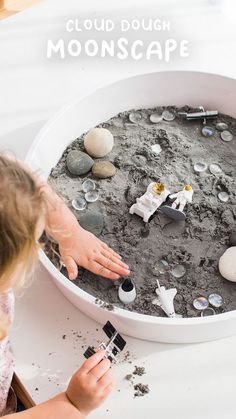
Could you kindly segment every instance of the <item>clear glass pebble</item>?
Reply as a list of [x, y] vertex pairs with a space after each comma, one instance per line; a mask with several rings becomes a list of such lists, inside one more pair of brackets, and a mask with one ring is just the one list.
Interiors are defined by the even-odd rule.
[[129, 118], [130, 122], [135, 123], [133, 124], [138, 123], [139, 123], [142, 118], [142, 115], [138, 112], [132, 112], [129, 114]]
[[201, 131], [203, 136], [208, 137], [212, 137], [214, 134], [214, 129], [211, 127], [207, 126], [203, 126], [202, 131]]
[[206, 309], [209, 305], [209, 300], [204, 297], [199, 297], [195, 299], [194, 298], [193, 304], [194, 308], [198, 310], [202, 310]]
[[169, 269], [169, 265], [167, 261], [165, 260], [161, 260], [155, 264], [154, 269], [154, 270], [160, 274], [165, 274]]
[[210, 307], [206, 308], [201, 311], [201, 317], [205, 317], [214, 315], [216, 314], [214, 309]]
[[218, 195], [219, 200], [222, 202], [226, 203], [229, 199], [229, 194], [226, 192], [220, 192]]
[[218, 294], [214, 293], [212, 294], [210, 294], [208, 298], [209, 303], [214, 307], [217, 308], [221, 307], [223, 305], [224, 301], [222, 296]]
[[90, 202], [94, 202], [98, 200], [99, 196], [99, 195], [98, 191], [94, 190], [90, 191], [85, 194], [85, 197], [86, 201], [92, 203]]
[[222, 173], [222, 169], [221, 168], [218, 164], [214, 163], [210, 165], [209, 168], [210, 172], [214, 175], [218, 175]]
[[162, 115], [161, 115], [157, 113], [154, 113], [150, 115], [150, 121], [153, 123], [158, 123], [162, 121], [163, 119]]
[[162, 119], [164, 119], [164, 120], [169, 122], [174, 120], [175, 118], [175, 114], [171, 112], [168, 110], [164, 110], [162, 113]]
[[95, 182], [89, 179], [88, 179], [84, 181], [82, 185], [83, 192], [87, 193], [88, 192], [93, 190], [97, 187], [96, 186]]
[[202, 162], [198, 162], [194, 164], [194, 171], [198, 173], [200, 173], [206, 171], [207, 167], [207, 164]]
[[161, 146], [159, 144], [155, 144], [151, 146], [152, 153], [153, 151], [155, 154], [159, 154], [162, 150]]
[[231, 134], [232, 133], [226, 130], [225, 130], [221, 132], [221, 139], [226, 142], [228, 142], [232, 141], [233, 137], [233, 135]]
[[228, 129], [228, 125], [227, 124], [222, 122], [218, 122], [216, 125], [216, 129], [219, 131], [223, 131]]
[[76, 210], [77, 210], [81, 211], [85, 209], [87, 204], [85, 198], [82, 196], [78, 196], [77, 198], [73, 199], [71, 203], [73, 208]]
[[180, 278], [184, 276], [186, 272], [186, 269], [184, 265], [177, 265], [171, 269], [171, 274], [176, 278]]

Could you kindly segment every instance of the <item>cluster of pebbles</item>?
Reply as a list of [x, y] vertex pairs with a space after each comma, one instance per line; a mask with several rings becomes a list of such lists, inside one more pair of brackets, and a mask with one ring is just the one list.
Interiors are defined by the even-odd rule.
[[[236, 121], [229, 116], [220, 114], [205, 125], [200, 121], [188, 121], [177, 113], [194, 111], [190, 107], [186, 106], [180, 109], [173, 107], [133, 110], [121, 113], [98, 126], [112, 134], [114, 142], [105, 159], [112, 169], [111, 176], [98, 176], [94, 167], [104, 164], [104, 157], [93, 157], [86, 147], [86, 134], [79, 137], [66, 149], [56, 167], [52, 170], [49, 181], [55, 190], [60, 194], [76, 216], [82, 226], [95, 234], [122, 255], [125, 262], [129, 264], [132, 278], [136, 285], [137, 297], [134, 302], [126, 306], [118, 300], [117, 286], [112, 282], [81, 268], [75, 284], [110, 306], [117, 306], [141, 313], [156, 316], [165, 316], [161, 308], [152, 304], [156, 287], [156, 279], [167, 288], [177, 288], [177, 294], [174, 301], [176, 313], [186, 317], [199, 316], [199, 309], [192, 303], [200, 297], [208, 301], [212, 293], [221, 296], [223, 303], [218, 307], [214, 307], [216, 314], [236, 309], [236, 283], [225, 280], [220, 274], [218, 264], [220, 258], [230, 245], [236, 246], [234, 229], [236, 216], [236, 190], [235, 186], [236, 170], [235, 162], [236, 148], [235, 134], [236, 128]], [[129, 209], [136, 199], [144, 193], [150, 182], [163, 182], [172, 193], [181, 190], [185, 184], [191, 184], [194, 190], [193, 203], [186, 206], [186, 222], [174, 222], [157, 211], [146, 224], [139, 216], [129, 214]], [[73, 165], [83, 166], [87, 160], [88, 166], [84, 173], [74, 173], [69, 164], [72, 153], [79, 155], [81, 160], [73, 159]], [[45, 248], [49, 258], [58, 266], [58, 261], [49, 246]], [[86, 199], [86, 193], [97, 190], [97, 199], [92, 202]], [[86, 201], [83, 208], [76, 209], [75, 200], [82, 197]], [[85, 192], [85, 186], [92, 181], [92, 190]], [[61, 271], [67, 276], [65, 268], [60, 265]]]

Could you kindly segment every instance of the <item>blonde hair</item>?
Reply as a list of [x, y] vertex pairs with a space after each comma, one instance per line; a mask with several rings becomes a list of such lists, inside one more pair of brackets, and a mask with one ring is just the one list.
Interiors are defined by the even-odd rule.
[[[38, 248], [36, 241], [36, 230], [38, 222], [43, 213], [43, 209], [45, 206], [45, 200], [43, 190], [36, 182], [33, 176], [26, 170], [15, 160], [10, 159], [4, 155], [0, 155], [0, 288], [5, 287], [9, 284], [12, 277], [16, 271], [18, 266], [22, 265], [23, 271], [22, 276], [17, 285], [22, 285], [28, 265], [37, 260]], [[7, 325], [0, 316], [0, 337]]]

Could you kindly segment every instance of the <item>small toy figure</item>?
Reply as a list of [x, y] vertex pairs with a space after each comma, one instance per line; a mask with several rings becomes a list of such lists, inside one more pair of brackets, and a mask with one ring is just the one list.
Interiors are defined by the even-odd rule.
[[[186, 204], [186, 203], [190, 203], [192, 202], [193, 190], [191, 186], [192, 185], [185, 185], [184, 189], [174, 194], [169, 195], [170, 199], [172, 199], [176, 198], [171, 207], [167, 206], [163, 206], [160, 211], [164, 213], [164, 214], [173, 219], [176, 221], [180, 221], [185, 220], [186, 216], [183, 211]], [[176, 208], [179, 207], [178, 209]]]
[[167, 198], [170, 193], [170, 191], [166, 189], [164, 183], [157, 183], [153, 182], [149, 184], [146, 193], [140, 197], [136, 199], [136, 203], [131, 206], [130, 211], [129, 209], [130, 214], [136, 214], [143, 218], [143, 222], [148, 222], [149, 218], [160, 206]]
[[136, 290], [135, 285], [131, 278], [126, 278], [123, 282], [119, 287], [118, 292], [119, 300], [126, 304], [130, 303], [134, 301], [136, 297]]
[[185, 206], [187, 202], [190, 203], [192, 202], [193, 190], [191, 186], [192, 185], [185, 185], [184, 189], [181, 191], [177, 193], [173, 194], [170, 195], [170, 199], [172, 199], [176, 198], [174, 202], [172, 204], [172, 208], [174, 208], [174, 209], [178, 206], [179, 206], [179, 210], [183, 212]]
[[175, 296], [177, 293], [177, 289], [175, 288], [167, 290], [164, 286], [160, 286], [158, 279], [157, 282], [158, 287], [155, 291], [158, 297], [151, 302], [155, 305], [159, 305], [169, 318], [178, 318], [182, 317], [182, 316], [175, 313], [174, 305], [173, 301]]
[[[126, 342], [116, 330], [112, 324], [108, 321], [107, 322], [103, 327], [103, 330], [107, 336], [108, 336], [109, 340], [106, 344], [102, 342], [99, 346], [98, 349], [104, 349], [105, 351], [105, 358], [109, 359], [111, 362], [115, 363], [117, 362], [116, 357], [124, 348], [126, 344]], [[89, 359], [88, 358], [95, 354], [96, 351], [92, 346], [88, 347], [84, 354], [85, 358]]]

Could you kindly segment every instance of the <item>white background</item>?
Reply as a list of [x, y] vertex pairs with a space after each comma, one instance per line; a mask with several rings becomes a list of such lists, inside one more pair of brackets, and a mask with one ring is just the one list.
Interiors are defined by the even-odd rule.
[[[111, 81], [134, 74], [158, 70], [198, 70], [235, 77], [236, 38], [235, 33], [236, 10], [234, 1], [208, 0], [158, 0], [154, 1], [130, 0], [108, 1], [88, 0], [84, 2], [73, 0], [48, 0], [0, 23], [0, 147], [12, 149], [22, 158], [39, 129], [58, 108], [76, 96]], [[169, 345], [144, 342], [128, 338], [128, 348], [131, 353], [132, 365], [124, 360], [114, 368], [118, 386], [105, 405], [92, 415], [97, 418], [111, 417], [118, 418], [122, 415], [140, 418], [146, 414], [151, 418], [210, 419], [235, 419], [236, 336], [219, 341], [192, 345]], [[44, 269], [40, 268], [32, 285], [17, 302], [16, 321], [12, 333], [12, 344], [17, 363], [17, 371], [26, 387], [36, 402], [43, 401], [63, 388], [71, 373], [82, 361], [83, 345], [88, 345], [103, 337], [100, 327], [77, 310], [63, 297], [52, 283]], [[46, 60], [46, 43], [49, 38], [56, 39], [67, 36], [65, 26], [67, 19], [75, 18], [82, 19], [89, 17], [90, 13], [104, 17], [133, 18], [134, 14], [148, 17], [170, 19], [172, 26], [171, 35], [190, 40], [191, 52], [189, 59], [176, 59], [168, 64], [154, 60], [150, 62], [119, 62], [111, 60], [97, 61], [74, 59]], [[147, 374], [135, 381], [150, 385], [150, 394], [138, 399], [133, 399], [133, 390], [123, 378], [132, 371], [134, 365], [145, 366]], [[80, 331], [83, 338], [75, 339], [74, 330]], [[164, 35], [156, 33], [156, 39]], [[74, 32], [73, 37], [79, 36]]]

